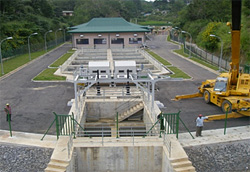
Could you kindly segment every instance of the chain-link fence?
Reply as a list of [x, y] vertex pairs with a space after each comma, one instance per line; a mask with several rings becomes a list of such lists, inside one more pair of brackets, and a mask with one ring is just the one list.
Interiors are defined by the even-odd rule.
[[[14, 58], [14, 57], [29, 53], [28, 48], [28, 43], [27, 45], [23, 45], [15, 49], [2, 50], [2, 57], [3, 59], [10, 58]], [[40, 42], [42, 43], [38, 43], [34, 44], [30, 43], [30, 51], [31, 53], [34, 52], [45, 50], [45, 42]], [[56, 44], [56, 40], [47, 41], [46, 43], [47, 47], [48, 50], [53, 48], [60, 44], [64, 42], [64, 38], [65, 37], [61, 37], [57, 39], [57, 45]], [[71, 36], [69, 34], [65, 39], [68, 40], [70, 40]]]
[[[176, 42], [178, 42], [184, 45], [184, 52], [188, 54], [189, 54], [190, 48], [191, 46], [191, 51], [193, 56], [197, 58], [215, 66], [220, 66], [220, 57], [215, 56], [215, 55], [208, 52], [200, 48], [195, 44], [191, 43], [185, 41], [184, 37], [181, 36], [183, 35], [175, 35], [174, 33], [170, 32], [170, 39]], [[229, 58], [222, 58], [221, 63], [221, 69], [228, 70], [230, 70], [230, 61], [226, 60]], [[242, 63], [241, 66], [243, 66]]]

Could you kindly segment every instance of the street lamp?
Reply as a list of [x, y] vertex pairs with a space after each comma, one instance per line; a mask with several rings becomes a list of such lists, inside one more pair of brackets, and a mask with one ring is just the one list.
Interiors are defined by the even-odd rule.
[[190, 36], [190, 47], [189, 54], [189, 58], [191, 58], [191, 46], [192, 38], [191, 34], [185, 31], [182, 31], [182, 33], [187, 34]]
[[45, 52], [47, 52], [47, 48], [46, 37], [47, 33], [51, 33], [53, 31], [51, 30], [50, 30], [46, 32], [44, 36], [45, 44]]
[[1, 46], [2, 42], [6, 41], [4, 40], [9, 40], [14, 38], [12, 37], [8, 37], [4, 39], [0, 42], [0, 51], [1, 63], [2, 75], [4, 75], [3, 63], [2, 59]]
[[29, 40], [31, 36], [39, 34], [35, 32], [36, 33], [32, 33], [32, 34], [28, 36], [28, 44], [29, 56], [29, 60], [31, 60], [30, 46], [30, 44]]
[[55, 31], [55, 35], [56, 47], [57, 45], [57, 31], [62, 30], [60, 27], [59, 29]]
[[71, 27], [68, 27], [64, 29], [64, 43], [66, 40], [65, 35], [65, 31]]
[[180, 43], [180, 38], [182, 38], [182, 29], [178, 27], [175, 27], [176, 30], [180, 30], [181, 32], [180, 31], [181, 35], [179, 37], [179, 41]]
[[215, 37], [219, 39], [221, 43], [221, 50], [220, 54], [219, 67], [219, 72], [221, 72], [222, 58], [223, 44], [223, 43], [222, 39], [218, 36], [212, 34], [208, 35], [211, 37]]

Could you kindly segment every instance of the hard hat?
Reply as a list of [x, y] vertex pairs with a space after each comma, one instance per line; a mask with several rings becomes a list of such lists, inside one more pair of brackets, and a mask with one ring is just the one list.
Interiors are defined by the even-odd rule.
[[6, 106], [9, 106], [9, 103], [7, 103]]
[[199, 114], [199, 117], [202, 117], [202, 114]]

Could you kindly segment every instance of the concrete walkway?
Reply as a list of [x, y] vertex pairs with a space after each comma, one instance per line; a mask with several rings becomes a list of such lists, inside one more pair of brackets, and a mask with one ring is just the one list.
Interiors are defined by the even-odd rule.
[[183, 147], [195, 146], [207, 144], [221, 143], [234, 141], [245, 140], [246, 140], [250, 139], [250, 125], [247, 126], [227, 128], [226, 133], [226, 135], [224, 135], [224, 129], [206, 130], [202, 132], [203, 137], [195, 137], [195, 132], [192, 132], [192, 135], [196, 138], [194, 139], [193, 140], [189, 133], [185, 133], [179, 134], [179, 141]]
[[12, 133], [12, 137], [10, 137], [10, 132], [7, 130], [0, 130], [0, 145], [1, 143], [14, 144], [30, 146], [33, 146], [47, 148], [55, 148], [57, 141], [57, 137], [55, 136], [50, 135], [46, 135], [42, 142], [41, 139], [43, 136], [42, 134], [38, 134], [19, 132], [13, 131]]

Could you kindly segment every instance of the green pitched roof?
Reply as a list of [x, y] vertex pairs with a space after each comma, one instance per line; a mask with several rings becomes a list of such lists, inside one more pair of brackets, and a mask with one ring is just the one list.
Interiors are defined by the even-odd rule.
[[121, 18], [93, 18], [93, 19], [86, 23], [72, 27], [70, 28], [74, 30], [67, 31], [70, 33], [105, 33], [124, 32], [150, 32], [150, 30], [144, 26], [139, 25], [128, 22], [125, 19]]

